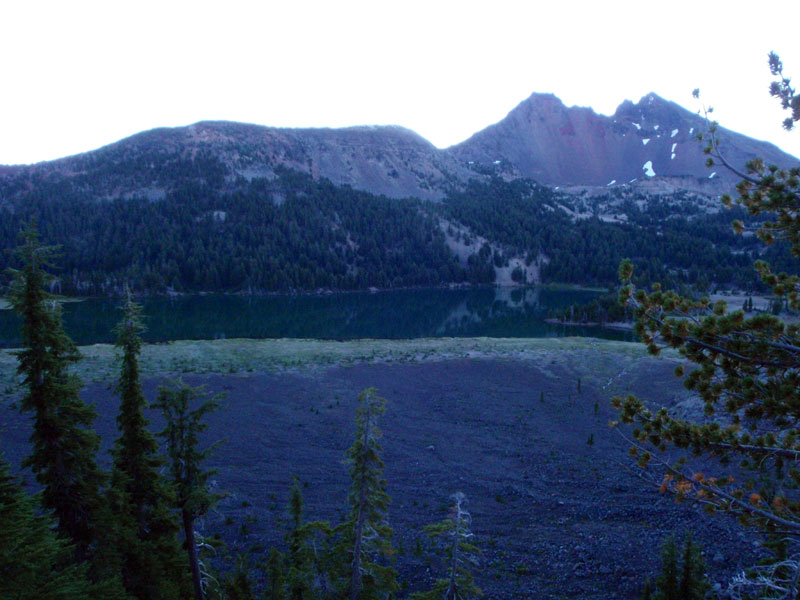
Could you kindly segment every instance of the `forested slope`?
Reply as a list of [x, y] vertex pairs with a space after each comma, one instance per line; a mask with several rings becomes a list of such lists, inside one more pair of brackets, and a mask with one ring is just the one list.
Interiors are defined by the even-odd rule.
[[[127, 284], [138, 292], [258, 291], [289, 292], [494, 283], [497, 270], [509, 265], [510, 258], [519, 260], [515, 281], [532, 281], [526, 270], [538, 268], [544, 283], [613, 285], [620, 260], [627, 256], [635, 262], [640, 280], [707, 285], [714, 283], [744, 288], [759, 285], [749, 265], [761, 250], [753, 238], [732, 235], [729, 222], [740, 214], [707, 210], [689, 197], [645, 194], [632, 188], [599, 196], [563, 193], [523, 178], [509, 182], [498, 177], [468, 183], [464, 191], [452, 192], [440, 203], [378, 196], [286, 169], [278, 169], [272, 178], [227, 178], [212, 158], [201, 156], [171, 167], [171, 184], [162, 199], [139, 195], [101, 200], [75, 182], [43, 182], [15, 192], [14, 201], [0, 208], [0, 248], [14, 248], [20, 228], [30, 220], [36, 221], [45, 243], [61, 245], [59, 283], [62, 293], [116, 294]], [[770, 248], [772, 263], [784, 269], [791, 259]], [[8, 266], [9, 254], [0, 254], [0, 267]], [[456, 257], [453, 236], [463, 251]]]

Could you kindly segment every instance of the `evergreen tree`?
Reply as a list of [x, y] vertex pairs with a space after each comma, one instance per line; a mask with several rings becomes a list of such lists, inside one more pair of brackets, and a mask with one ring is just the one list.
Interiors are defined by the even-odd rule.
[[211, 453], [213, 446], [203, 450], [199, 449], [199, 434], [208, 428], [203, 419], [207, 414], [219, 408], [219, 396], [207, 397], [201, 388], [194, 388], [177, 381], [174, 385], [159, 388], [157, 399], [153, 405], [163, 413], [166, 428], [158, 434], [165, 439], [167, 455], [170, 463], [172, 480], [176, 496], [176, 506], [180, 510], [194, 592], [195, 600], [204, 600], [204, 585], [202, 579], [194, 525], [197, 518], [205, 514], [219, 497], [207, 489], [207, 481], [214, 471], [202, 469], [202, 463]]
[[115, 390], [120, 398], [120, 406], [117, 423], [120, 434], [113, 449], [112, 487], [108, 494], [116, 519], [117, 551], [120, 555], [120, 565], [124, 584], [129, 593], [141, 600], [156, 598], [167, 600], [186, 596], [188, 579], [185, 575], [185, 560], [181, 555], [177, 537], [177, 527], [170, 509], [174, 501], [169, 485], [159, 471], [164, 464], [154, 437], [147, 429], [148, 422], [144, 415], [146, 403], [141, 387], [138, 359], [142, 343], [140, 335], [144, 328], [141, 319], [141, 307], [129, 298], [123, 308], [124, 316], [115, 329], [117, 336], [116, 346], [120, 354], [120, 374]]
[[430, 538], [439, 541], [447, 571], [447, 578], [438, 579], [430, 591], [411, 595], [413, 600], [463, 600], [480, 597], [483, 591], [476, 587], [469, 567], [477, 563], [478, 548], [472, 543], [473, 534], [470, 530], [471, 517], [464, 507], [466, 500], [464, 493], [458, 492], [452, 498], [454, 502], [449, 517], [438, 523], [427, 526], [425, 530]]
[[286, 600], [285, 562], [282, 553], [272, 546], [267, 563], [267, 573], [268, 587], [264, 595], [264, 600]]
[[669, 536], [662, 547], [661, 556], [662, 565], [660, 574], [656, 579], [656, 587], [655, 600], [681, 600], [680, 592], [679, 573], [679, 551], [674, 536]]
[[692, 541], [691, 533], [688, 533], [684, 542], [681, 570], [680, 589], [680, 596], [681, 600], [704, 600], [706, 592], [710, 587], [707, 580], [705, 562], [702, 556], [700, 547]]
[[[707, 418], [701, 422], [679, 419], [664, 408], [654, 411], [636, 396], [613, 399], [623, 422], [635, 424], [632, 453], [638, 454], [641, 467], [656, 461], [664, 470], [661, 491], [701, 501], [710, 512], [721, 511], [736, 515], [743, 524], [760, 526], [767, 533], [779, 532], [790, 551], [790, 558], [776, 554], [776, 564], [754, 567], [736, 579], [730, 590], [734, 597], [794, 597], [799, 593], [800, 537], [800, 471], [794, 466], [800, 455], [800, 328], [765, 312], [746, 318], [742, 311], [729, 312], [725, 303], [687, 298], [654, 284], [650, 290], [635, 289], [632, 283], [633, 267], [629, 260], [620, 264], [621, 300], [636, 309], [636, 331], [651, 353], [658, 354], [663, 347], [672, 347], [694, 365], [683, 383], [702, 400]], [[710, 123], [706, 137], [709, 166], [719, 162], [741, 176], [738, 202], [753, 216], [770, 213], [771, 217], [760, 224], [757, 235], [766, 245], [780, 240], [788, 242], [793, 256], [800, 257], [800, 165], [785, 170], [756, 159], [749, 162], [744, 173], [726, 161], [715, 123]], [[793, 310], [800, 309], [800, 275], [774, 272], [765, 261], [754, 264], [763, 282]], [[797, 95], [782, 73], [783, 65], [775, 53], [769, 56], [771, 73], [779, 78], [771, 89], [788, 110], [798, 105]], [[693, 469], [692, 454], [725, 459], [701, 473]], [[685, 455], [662, 462], [657, 453], [671, 445], [685, 451]], [[745, 224], [734, 221], [734, 229], [742, 233]], [[726, 413], [721, 422], [713, 419], [718, 411]], [[675, 375], [684, 376], [684, 366], [677, 367]], [[797, 112], [791, 113], [792, 124], [798, 120]], [[731, 205], [731, 198], [723, 196], [723, 203]]]
[[386, 483], [382, 476], [383, 464], [380, 454], [382, 449], [378, 441], [382, 435], [377, 420], [385, 411], [385, 400], [377, 395], [377, 390], [370, 388], [359, 394], [356, 415], [356, 439], [345, 455], [350, 466], [351, 487], [348, 496], [350, 511], [348, 520], [336, 528], [342, 538], [333, 551], [345, 564], [340, 563], [339, 570], [344, 576], [340, 583], [345, 592], [344, 596], [352, 600], [375, 600], [387, 598], [398, 589], [395, 570], [386, 564], [386, 560], [394, 553], [391, 544], [392, 529], [386, 524], [386, 512], [390, 499], [385, 489]]
[[59, 303], [43, 289], [51, 279], [44, 269], [51, 266], [52, 248], [42, 246], [35, 227], [30, 226], [22, 232], [22, 243], [16, 253], [23, 266], [14, 272], [9, 294], [9, 300], [15, 312], [22, 318], [21, 333], [23, 349], [17, 353], [19, 363], [17, 371], [23, 378], [26, 389], [20, 404], [21, 410], [33, 414], [32, 455], [22, 463], [30, 468], [43, 488], [42, 499], [44, 507], [53, 511], [59, 530], [74, 543], [77, 559], [88, 559], [98, 532], [97, 521], [103, 508], [100, 490], [105, 478], [94, 460], [100, 440], [92, 428], [97, 413], [79, 398], [80, 380], [69, 368], [80, 358], [76, 347], [63, 328]]
[[661, 570], [655, 581], [655, 589], [653, 591], [649, 577], [646, 581], [642, 598], [658, 600], [703, 600], [710, 587], [705, 571], [706, 567], [702, 556], [700, 547], [693, 542], [691, 534], [687, 534], [681, 551], [678, 546], [673, 535], [669, 536], [663, 544], [661, 554]]
[[57, 536], [50, 518], [46, 516], [36, 516], [33, 499], [26, 496], [14, 478], [10, 476], [8, 465], [0, 459], [0, 598], [19, 600], [90, 600], [96, 590], [88, 581], [86, 565], [75, 564], [72, 557], [73, 552], [64, 539]]
[[309, 530], [303, 523], [303, 499], [298, 480], [294, 478], [289, 501], [290, 525], [291, 529], [285, 538], [288, 544], [288, 600], [309, 600], [314, 597], [312, 588], [313, 574], [313, 567], [307, 541]]
[[247, 560], [245, 556], [238, 556], [236, 560], [236, 567], [234, 571], [228, 578], [224, 586], [225, 600], [255, 600], [255, 596], [252, 587], [249, 574], [250, 568]]

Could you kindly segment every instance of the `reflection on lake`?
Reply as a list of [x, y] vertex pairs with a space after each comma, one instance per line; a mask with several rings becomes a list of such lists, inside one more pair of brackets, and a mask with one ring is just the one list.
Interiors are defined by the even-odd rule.
[[[147, 329], [143, 337], [150, 342], [182, 339], [255, 338], [308, 338], [331, 339], [453, 337], [534, 337], [585, 336], [624, 340], [633, 338], [632, 333], [588, 327], [571, 327], [544, 323], [549, 311], [556, 311], [575, 303], [584, 303], [599, 295], [595, 292], [538, 288], [471, 288], [467, 289], [423, 289], [296, 296], [243, 296], [215, 295], [147, 298], [140, 300], [144, 307]], [[66, 331], [79, 345], [114, 341], [111, 331], [120, 317], [119, 300], [91, 299], [63, 305]], [[8, 310], [0, 311], [0, 346], [14, 346], [19, 344], [19, 319]]]

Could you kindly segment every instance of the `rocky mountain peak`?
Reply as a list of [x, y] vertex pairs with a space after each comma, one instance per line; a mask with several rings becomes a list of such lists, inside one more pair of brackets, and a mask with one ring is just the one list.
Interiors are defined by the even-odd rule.
[[[447, 150], [459, 159], [473, 165], [496, 165], [509, 175], [533, 178], [542, 183], [561, 186], [578, 185], [601, 186], [625, 185], [656, 177], [679, 178], [681, 187], [711, 193], [731, 190], [737, 177], [723, 169], [707, 171], [702, 148], [695, 137], [707, 126], [701, 117], [651, 92], [636, 102], [625, 100], [611, 117], [599, 115], [590, 108], [566, 106], [552, 94], [533, 94], [509, 113], [506, 118]], [[718, 135], [732, 163], [742, 165], [755, 156], [763, 157], [767, 162], [782, 165], [790, 164], [793, 159], [773, 146], [720, 128]]]

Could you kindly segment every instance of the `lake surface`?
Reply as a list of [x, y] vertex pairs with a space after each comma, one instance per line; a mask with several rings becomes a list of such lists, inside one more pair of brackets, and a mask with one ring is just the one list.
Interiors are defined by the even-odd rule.
[[[542, 337], [583, 336], [632, 341], [633, 333], [595, 328], [545, 324], [549, 313], [576, 303], [585, 303], [597, 296], [597, 292], [540, 288], [472, 288], [467, 289], [423, 289], [296, 296], [249, 296], [215, 295], [147, 298], [140, 300], [144, 308], [147, 330], [143, 336], [146, 341], [157, 342], [181, 339], [257, 338], [312, 338], [325, 339], [455, 337]], [[64, 304], [64, 321], [68, 334], [80, 345], [113, 341], [112, 329], [121, 316], [120, 300], [91, 299]], [[0, 346], [13, 347], [19, 344], [19, 319], [8, 309], [0, 312]]]

